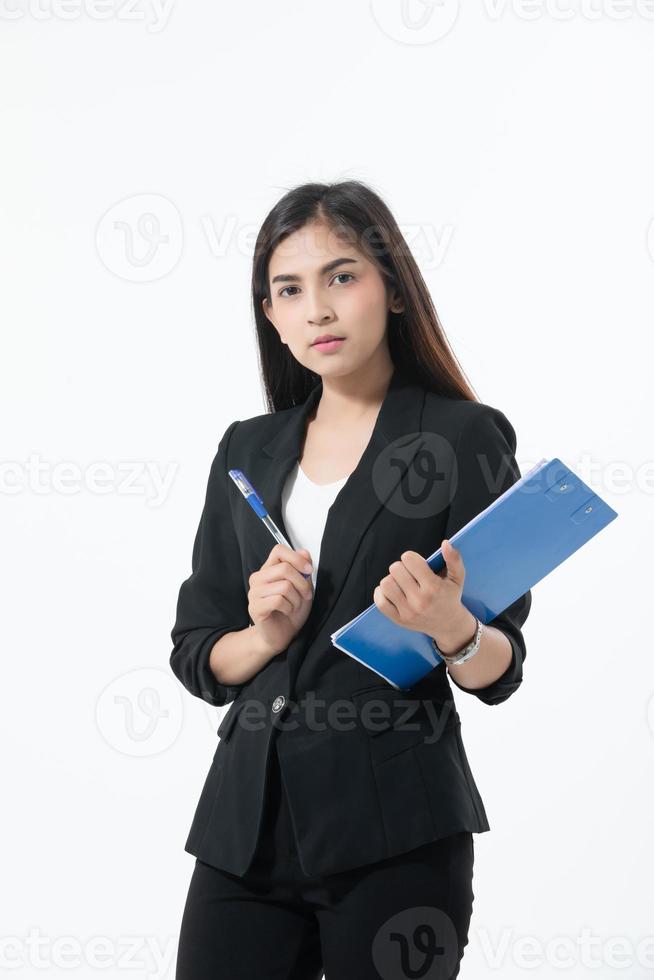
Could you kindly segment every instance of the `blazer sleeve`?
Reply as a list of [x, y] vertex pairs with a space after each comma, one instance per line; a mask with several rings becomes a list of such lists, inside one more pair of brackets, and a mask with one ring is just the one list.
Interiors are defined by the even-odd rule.
[[[450, 537], [519, 479], [521, 475], [515, 457], [517, 441], [515, 431], [503, 412], [483, 404], [463, 426], [456, 448], [457, 485], [449, 507], [444, 538]], [[512, 650], [511, 664], [497, 680], [483, 688], [469, 689], [454, 680], [450, 673], [449, 678], [459, 689], [474, 695], [486, 704], [495, 705], [504, 701], [520, 687], [523, 676], [523, 663], [526, 656], [526, 646], [521, 630], [531, 608], [531, 592], [527, 591], [487, 624], [501, 630], [509, 639]]]
[[210, 469], [204, 504], [192, 550], [192, 573], [181, 585], [177, 601], [176, 620], [170, 633], [174, 645], [169, 661], [173, 672], [189, 692], [215, 706], [221, 706], [235, 699], [243, 686], [219, 684], [209, 666], [210, 652], [217, 640], [226, 633], [250, 626], [247, 597], [242, 578], [240, 551], [233, 524], [227, 491], [227, 450], [232, 433], [237, 424], [237, 420], [229, 425], [220, 442]]

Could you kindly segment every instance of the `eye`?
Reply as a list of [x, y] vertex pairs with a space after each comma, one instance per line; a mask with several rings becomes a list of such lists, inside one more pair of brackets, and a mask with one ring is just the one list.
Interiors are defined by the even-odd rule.
[[[300, 287], [290, 285], [280, 290], [278, 296], [291, 298], [289, 297], [296, 295], [296, 293], [287, 293], [287, 290], [292, 289], [296, 290]], [[352, 274], [343, 272], [345, 273], [337, 273], [333, 278], [332, 282], [344, 276], [349, 280], [338, 284], [347, 285], [349, 281], [355, 278]]]

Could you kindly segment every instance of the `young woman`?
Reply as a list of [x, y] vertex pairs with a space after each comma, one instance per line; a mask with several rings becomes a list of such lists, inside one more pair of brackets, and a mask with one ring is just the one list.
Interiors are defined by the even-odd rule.
[[[464, 750], [450, 683], [490, 705], [502, 702], [520, 686], [526, 649], [521, 630], [532, 603], [528, 592], [483, 628], [460, 600], [466, 567], [448, 538], [518, 479], [515, 432], [503, 412], [476, 399], [450, 350], [422, 276], [389, 210], [373, 191], [358, 181], [306, 185], [288, 192], [267, 216], [257, 239], [251, 288], [268, 412], [227, 426], [213, 462], [192, 556], [192, 573], [180, 587], [170, 666], [189, 692], [215, 706], [233, 702], [218, 729], [220, 739], [197, 806], [185, 849], [197, 857], [182, 918], [176, 980], [258, 980], [290, 978], [342, 980], [408, 976], [457, 977], [472, 912], [473, 834], [491, 829]], [[413, 689], [401, 691], [331, 644], [330, 634], [374, 601], [389, 620], [430, 635], [443, 659]], [[227, 475], [230, 468], [243, 469], [292, 546], [276, 544]], [[446, 568], [436, 575], [424, 559], [442, 543]]]

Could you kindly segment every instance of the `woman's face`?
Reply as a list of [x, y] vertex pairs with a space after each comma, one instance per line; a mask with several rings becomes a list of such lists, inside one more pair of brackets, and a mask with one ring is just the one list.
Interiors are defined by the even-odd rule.
[[[337, 236], [336, 232], [323, 222], [312, 222], [290, 235], [279, 244], [272, 254], [268, 270], [271, 305], [263, 299], [264, 312], [294, 356], [303, 366], [322, 376], [339, 376], [348, 374], [363, 366], [377, 353], [388, 357], [386, 334], [388, 311], [401, 312], [402, 306], [399, 297], [388, 293], [384, 279], [375, 264], [352, 244]], [[345, 339], [332, 346], [316, 346], [313, 342], [322, 335], [331, 335]]]

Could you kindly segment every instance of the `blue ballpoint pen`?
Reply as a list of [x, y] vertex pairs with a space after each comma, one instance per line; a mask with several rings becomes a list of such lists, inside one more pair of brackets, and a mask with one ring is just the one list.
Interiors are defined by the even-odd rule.
[[[293, 550], [295, 550], [277, 526], [270, 516], [261, 498], [245, 475], [241, 469], [229, 469], [228, 473], [244, 497], [246, 501], [268, 529], [278, 543], [284, 544]], [[301, 573], [305, 578], [309, 578], [312, 573]]]

